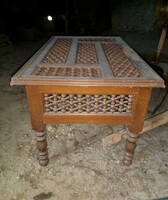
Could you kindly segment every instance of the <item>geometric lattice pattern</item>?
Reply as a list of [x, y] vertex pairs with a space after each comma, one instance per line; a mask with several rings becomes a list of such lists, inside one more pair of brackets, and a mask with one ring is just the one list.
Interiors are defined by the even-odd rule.
[[114, 39], [110, 38], [79, 38], [78, 41], [83, 42], [114, 42]]
[[84, 113], [91, 114], [95, 113], [100, 114], [111, 114], [124, 113], [126, 114], [131, 112], [132, 108], [132, 104], [134, 96], [135, 95], [114, 95], [110, 94], [106, 95], [86, 94], [44, 94], [44, 102], [45, 112], [50, 113], [73, 113], [71, 114], [80, 113]]
[[119, 77], [140, 77], [141, 75], [137, 69], [134, 66], [121, 49], [117, 44], [103, 43], [102, 46], [108, 61], [110, 66], [112, 69], [114, 76]]
[[88, 68], [72, 67], [53, 67], [39, 66], [37, 70], [33, 73], [33, 75], [40, 76], [64, 76], [69, 77], [67, 76], [74, 77], [101, 77], [101, 70], [98, 68]]
[[78, 43], [78, 47], [76, 61], [77, 64], [97, 64], [98, 62], [97, 56], [96, 53], [95, 44], [93, 43]]
[[64, 64], [66, 63], [70, 48], [71, 47], [72, 39], [59, 38], [56, 42], [52, 49], [49, 52], [44, 59], [43, 62], [47, 64], [54, 64], [52, 63], [60, 64]]

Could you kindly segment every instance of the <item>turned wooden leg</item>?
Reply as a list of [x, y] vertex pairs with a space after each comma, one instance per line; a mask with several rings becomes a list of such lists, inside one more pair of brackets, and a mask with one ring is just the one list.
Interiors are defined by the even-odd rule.
[[45, 166], [49, 163], [48, 154], [47, 148], [46, 133], [44, 132], [36, 132], [36, 139], [37, 143], [38, 155], [39, 163], [41, 166]]
[[151, 88], [140, 88], [139, 91], [138, 96], [137, 94], [133, 105], [133, 118], [132, 123], [128, 126], [129, 130], [125, 145], [125, 152], [123, 160], [123, 164], [127, 166], [131, 165], [133, 160], [135, 148], [136, 148], [136, 142], [139, 134], [138, 134], [143, 128], [144, 120], [146, 113], [148, 105], [150, 98], [151, 92]]
[[36, 133], [36, 138], [38, 153], [39, 164], [42, 166], [46, 166], [49, 162], [47, 149], [47, 145], [45, 129], [45, 125], [43, 121], [43, 105], [42, 96], [39, 90], [38, 86], [26, 86], [26, 90], [28, 99], [30, 114], [32, 127], [33, 129]]
[[138, 134], [135, 134], [128, 132], [128, 134], [125, 145], [125, 152], [123, 160], [123, 164], [126, 166], [130, 166], [132, 163], [134, 155], [134, 151], [136, 147], [136, 143], [138, 136]]

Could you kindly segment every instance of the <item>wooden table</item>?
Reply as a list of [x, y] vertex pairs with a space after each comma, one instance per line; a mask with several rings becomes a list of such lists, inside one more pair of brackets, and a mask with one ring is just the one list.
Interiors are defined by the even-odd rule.
[[12, 78], [11, 85], [25, 85], [26, 89], [30, 112], [32, 127], [36, 132], [37, 147], [39, 154], [39, 164], [45, 167], [49, 162], [47, 150], [47, 145], [45, 128], [45, 124], [51, 124], [74, 123], [80, 124], [84, 123], [89, 124], [124, 124], [128, 125], [128, 135], [125, 146], [125, 152], [123, 160], [123, 165], [131, 165], [138, 135], [138, 133], [142, 130], [145, 116], [153, 87], [164, 87], [164, 82], [120, 37], [57, 37], [53, 36], [37, 52]]

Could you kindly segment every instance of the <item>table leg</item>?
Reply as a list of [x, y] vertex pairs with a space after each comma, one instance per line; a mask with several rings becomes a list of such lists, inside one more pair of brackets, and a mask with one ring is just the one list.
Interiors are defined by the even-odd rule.
[[46, 166], [49, 162], [48, 155], [47, 146], [46, 135], [45, 131], [41, 132], [36, 132], [36, 138], [38, 153], [39, 164], [42, 166]]
[[33, 129], [36, 133], [36, 138], [38, 154], [39, 163], [41, 166], [45, 166], [49, 163], [47, 147], [46, 134], [45, 129], [45, 125], [43, 121], [43, 103], [41, 93], [39, 92], [39, 88], [35, 86], [26, 86], [27, 97], [29, 105], [29, 109], [30, 113], [32, 127]]
[[125, 152], [124, 156], [123, 163], [125, 166], [130, 166], [132, 164], [134, 153], [134, 151], [136, 147], [136, 143], [138, 136], [138, 134], [134, 134], [130, 132], [128, 132], [128, 133], [125, 145]]
[[151, 94], [151, 88], [140, 88], [139, 91], [138, 95], [137, 95], [133, 106], [134, 108], [133, 115], [133, 119], [131, 125], [129, 125], [129, 130], [125, 145], [125, 152], [123, 160], [123, 164], [127, 166], [131, 165], [133, 160], [134, 153], [136, 146], [137, 139], [139, 135], [139, 132], [141, 132], [143, 128], [144, 120], [149, 102]]

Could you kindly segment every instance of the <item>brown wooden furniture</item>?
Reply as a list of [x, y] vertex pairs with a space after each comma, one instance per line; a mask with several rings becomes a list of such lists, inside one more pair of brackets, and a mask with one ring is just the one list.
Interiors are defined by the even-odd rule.
[[45, 124], [73, 123], [102, 124], [124, 124], [128, 125], [129, 131], [125, 146], [125, 152], [123, 161], [124, 165], [131, 165], [137, 140], [138, 134], [142, 129], [147, 108], [151, 93], [152, 87], [164, 87], [164, 82], [120, 37], [51, 37], [51, 39], [36, 53], [11, 80], [11, 85], [25, 85], [29, 104], [32, 127], [36, 132], [37, 148], [39, 152], [39, 163], [43, 166], [47, 165], [49, 161], [48, 156], [45, 128]]

